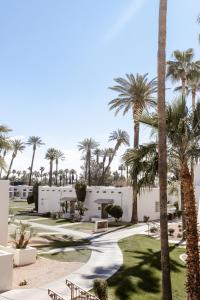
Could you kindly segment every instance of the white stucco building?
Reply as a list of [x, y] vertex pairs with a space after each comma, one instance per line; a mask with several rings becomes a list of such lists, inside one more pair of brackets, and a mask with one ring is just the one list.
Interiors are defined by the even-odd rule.
[[20, 185], [14, 186], [10, 185], [9, 188], [9, 198], [12, 199], [14, 198], [27, 199], [27, 198], [32, 192], [33, 188], [32, 186], [24, 185]]
[[[113, 187], [100, 187], [88, 187], [85, 202], [85, 206], [87, 210], [84, 217], [85, 220], [89, 220], [93, 218], [107, 218], [108, 216], [105, 210], [106, 205], [112, 203], [121, 206], [123, 210], [123, 215], [122, 220], [128, 222], [131, 220], [132, 210], [132, 187], [123, 187], [119, 188]], [[45, 187], [39, 187], [39, 213], [54, 212], [61, 212], [61, 202], [67, 201], [68, 205], [68, 211], [69, 215], [75, 213], [75, 209], [76, 195], [74, 187], [70, 186], [62, 187]], [[159, 219], [159, 189], [157, 188], [150, 189], [144, 189], [141, 193], [138, 200], [138, 215], [139, 221], [143, 221], [144, 216], [149, 216], [151, 220]], [[171, 204], [177, 201], [180, 201], [179, 197], [169, 196], [168, 199]]]

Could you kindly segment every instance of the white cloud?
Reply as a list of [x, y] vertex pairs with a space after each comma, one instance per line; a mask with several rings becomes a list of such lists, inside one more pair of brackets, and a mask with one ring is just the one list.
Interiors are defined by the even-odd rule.
[[126, 10], [122, 11], [122, 12], [118, 19], [112, 26], [105, 35], [104, 37], [104, 41], [107, 42], [111, 41], [112, 40], [117, 37], [118, 33], [119, 35], [127, 25], [132, 18], [141, 10], [144, 4], [145, 0], [132, 0], [129, 6], [124, 9]]

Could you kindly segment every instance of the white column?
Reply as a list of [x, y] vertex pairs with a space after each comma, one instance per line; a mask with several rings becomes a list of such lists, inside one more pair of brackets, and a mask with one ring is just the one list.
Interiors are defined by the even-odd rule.
[[7, 246], [8, 238], [8, 220], [9, 202], [9, 181], [7, 180], [0, 180], [0, 245], [5, 246]]

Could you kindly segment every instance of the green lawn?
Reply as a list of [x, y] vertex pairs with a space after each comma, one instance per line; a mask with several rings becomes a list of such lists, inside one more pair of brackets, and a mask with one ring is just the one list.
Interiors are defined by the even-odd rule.
[[64, 226], [64, 228], [81, 231], [93, 231], [94, 229], [94, 225], [95, 227], [94, 223], [88, 222], [83, 222], [83, 223], [71, 225], [72, 226]]
[[73, 221], [66, 219], [57, 219], [47, 218], [43, 218], [45, 219], [36, 220], [32, 222], [35, 223], [47, 225], [52, 226], [66, 224], [64, 223], [68, 224], [66, 223], [70, 223]]
[[15, 215], [15, 220], [28, 220], [37, 219], [41, 218], [41, 216], [37, 216], [31, 215], [33, 216], [27, 215]]
[[[109, 300], [161, 300], [161, 282], [160, 259], [160, 243], [152, 238], [143, 236], [134, 236], [129, 238], [124, 239], [119, 242], [120, 247], [123, 252], [124, 260], [124, 264], [116, 274], [108, 280], [109, 288]], [[184, 284], [185, 280], [185, 269], [184, 265], [179, 258], [180, 254], [184, 252], [184, 250], [179, 248], [171, 247], [170, 256], [171, 260], [173, 295], [173, 300], [182, 300], [186, 299], [185, 288]]]
[[91, 253], [91, 250], [85, 249], [81, 249], [83, 250], [78, 250], [67, 252], [61, 252], [53, 254], [43, 254], [39, 256], [41, 256], [49, 259], [56, 260], [64, 262], [83, 262], [83, 263], [87, 262], [90, 257]]

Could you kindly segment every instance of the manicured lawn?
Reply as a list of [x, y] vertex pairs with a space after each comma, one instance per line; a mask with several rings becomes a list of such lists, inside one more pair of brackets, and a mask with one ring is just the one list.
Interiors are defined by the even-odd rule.
[[10, 200], [9, 203], [9, 213], [16, 214], [20, 212], [21, 211], [27, 211], [27, 212], [33, 209], [34, 208], [34, 204], [30, 204], [30, 205], [26, 202], [28, 201], [14, 201]]
[[[152, 238], [143, 236], [134, 236], [129, 238], [124, 239], [119, 242], [119, 245], [123, 252], [124, 260], [124, 264], [116, 274], [108, 280], [109, 288], [109, 300], [161, 300], [161, 282], [160, 259], [160, 243]], [[185, 250], [172, 246], [170, 251], [172, 275], [173, 297], [174, 300], [182, 300], [186, 299], [185, 288], [185, 269], [184, 264], [180, 261], [179, 257]]]
[[27, 215], [15, 215], [15, 220], [29, 220], [42, 218], [40, 216], [36, 216], [32, 215], [33, 216]]
[[66, 223], [71, 223], [71, 220], [65, 219], [57, 219], [45, 218], [43, 219], [39, 219], [41, 220], [32, 221], [35, 223], [47, 225], [52, 226], [66, 224], [64, 223], [68, 224]]
[[65, 226], [64, 228], [75, 230], [82, 231], [93, 231], [94, 229], [94, 225], [95, 227], [94, 223], [87, 222], [83, 222], [83, 223], [71, 225], [72, 226]]
[[39, 256], [41, 256], [49, 259], [56, 260], [64, 262], [82, 262], [84, 263], [88, 261], [90, 257], [91, 253], [91, 250], [85, 249], [81, 249], [83, 250], [78, 250], [67, 252], [61, 252], [53, 254], [43, 254]]

